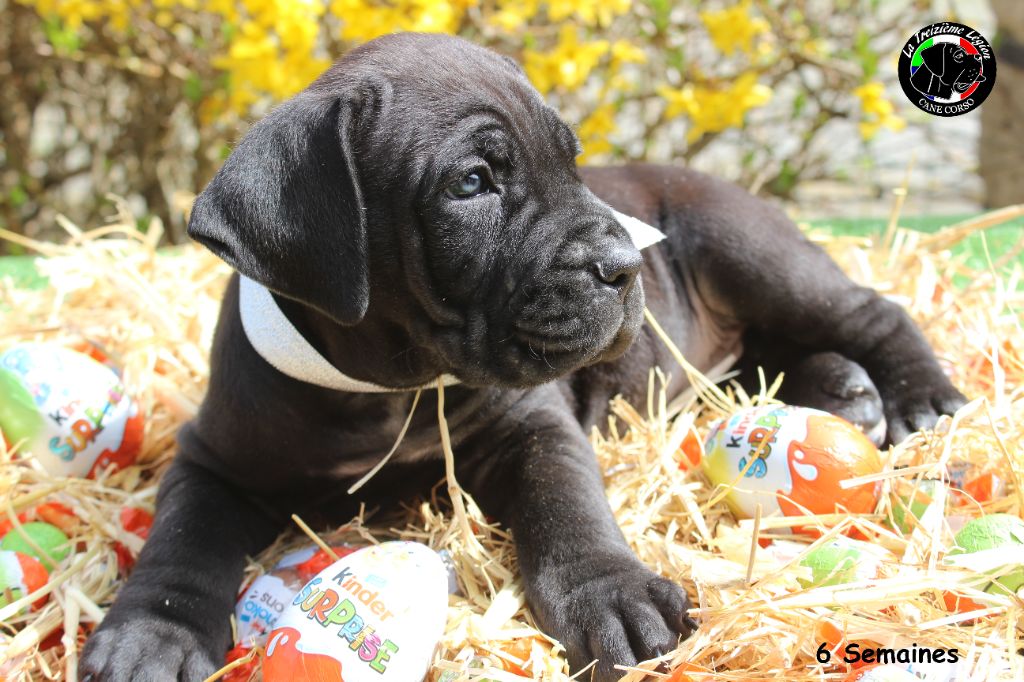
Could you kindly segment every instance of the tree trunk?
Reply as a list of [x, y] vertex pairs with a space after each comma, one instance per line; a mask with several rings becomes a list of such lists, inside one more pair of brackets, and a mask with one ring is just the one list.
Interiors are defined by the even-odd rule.
[[985, 184], [985, 203], [989, 208], [1024, 202], [1024, 100], [1024, 3], [1020, 0], [990, 0], [997, 19], [998, 30], [993, 43], [998, 70], [996, 84], [981, 108], [981, 131], [979, 155], [979, 172]]

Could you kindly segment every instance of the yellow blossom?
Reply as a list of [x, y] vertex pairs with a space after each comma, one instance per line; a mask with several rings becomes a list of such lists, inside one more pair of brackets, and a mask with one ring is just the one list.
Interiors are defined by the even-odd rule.
[[167, 10], [163, 10], [156, 13], [154, 21], [157, 25], [163, 28], [168, 28], [173, 24], [175, 19], [173, 13]]
[[341, 37], [345, 40], [363, 42], [397, 30], [401, 17], [390, 7], [382, 6], [378, 7], [371, 5], [363, 0], [333, 0], [330, 4], [329, 9], [331, 14], [342, 19]]
[[632, 3], [631, 0], [549, 0], [547, 4], [548, 10], [548, 18], [554, 23], [559, 23], [574, 16], [586, 26], [607, 27], [615, 17], [627, 13]]
[[620, 39], [611, 44], [611, 51], [613, 62], [617, 64], [630, 63], [636, 63], [643, 64], [647, 62], [647, 55], [644, 51], [627, 40]]
[[612, 150], [612, 145], [608, 137], [615, 129], [615, 108], [613, 104], [607, 103], [599, 106], [585, 119], [581, 122], [577, 130], [577, 134], [580, 140], [583, 152], [579, 158], [581, 164], [587, 162], [597, 155], [603, 154]]
[[579, 42], [577, 28], [570, 24], [564, 24], [560, 30], [558, 46], [547, 52], [524, 50], [524, 69], [535, 87], [542, 93], [546, 93], [557, 87], [574, 90], [582, 85], [601, 59], [609, 50], [609, 43], [605, 40]]
[[870, 81], [854, 89], [853, 94], [859, 99], [862, 116], [858, 125], [860, 134], [864, 140], [871, 140], [882, 127], [895, 131], [900, 131], [906, 126], [905, 122], [902, 118], [895, 114], [893, 104], [885, 97], [884, 86], [880, 81]]
[[467, 8], [476, 4], [475, 0], [396, 0], [392, 3], [376, 2], [372, 0], [333, 0], [330, 4], [330, 12], [342, 21], [341, 37], [346, 40], [361, 42], [370, 40], [379, 36], [398, 31], [439, 32], [452, 33], [456, 31]]
[[725, 55], [732, 55], [737, 48], [748, 54], [752, 52], [754, 38], [769, 31], [769, 25], [764, 19], [752, 17], [750, 13], [750, 0], [744, 0], [724, 10], [710, 10], [701, 12], [700, 16], [716, 48]]
[[604, 95], [610, 92], [628, 95], [634, 93], [637, 89], [638, 83], [630, 74], [614, 73], [607, 79], [606, 84], [602, 91]]
[[540, 6], [540, 0], [500, 0], [497, 4], [497, 11], [489, 17], [489, 23], [508, 31], [513, 31], [523, 26], [539, 12]]
[[239, 4], [245, 13], [238, 17], [238, 24], [225, 53], [213, 58], [212, 64], [230, 76], [230, 93], [228, 101], [231, 110], [243, 114], [265, 94], [281, 99], [296, 94], [330, 64], [326, 59], [315, 55], [320, 29], [320, 19], [324, 11], [322, 4], [313, 0], [243, 0]]
[[813, 58], [820, 58], [825, 56], [828, 51], [826, 41], [819, 38], [814, 38], [801, 42], [801, 52], [806, 55]]
[[742, 127], [746, 111], [769, 102], [773, 91], [768, 87], [758, 83], [756, 73], [747, 71], [726, 87], [713, 87], [698, 85], [688, 85], [679, 90], [665, 86], [659, 87], [657, 91], [667, 102], [665, 114], [668, 118], [683, 115], [690, 119], [691, 124], [687, 134], [687, 142], [691, 144], [706, 133], [720, 132], [730, 128]]
[[238, 9], [235, 0], [207, 0], [206, 9], [209, 12], [223, 17], [224, 21], [233, 24], [238, 21]]

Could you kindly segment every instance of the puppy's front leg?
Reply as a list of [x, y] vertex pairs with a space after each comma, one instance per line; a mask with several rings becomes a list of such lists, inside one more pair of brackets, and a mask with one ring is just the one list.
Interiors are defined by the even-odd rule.
[[230, 641], [230, 615], [247, 556], [272, 540], [278, 527], [234, 489], [207, 470], [184, 460], [180, 455], [161, 482], [154, 525], [133, 572], [100, 627], [87, 642], [79, 668], [83, 680], [111, 682], [181, 680], [185, 682], [204, 679], [221, 667]]
[[598, 658], [594, 680], [617, 680], [623, 673], [614, 669], [615, 664], [632, 665], [675, 648], [680, 634], [687, 636], [697, 626], [685, 613], [690, 604], [680, 586], [655, 574], [638, 560], [628, 546], [612, 515], [592, 448], [554, 384], [531, 391], [476, 443], [465, 443], [471, 450], [459, 477], [485, 511], [498, 517], [513, 530], [527, 600], [542, 628], [563, 643], [574, 671]]

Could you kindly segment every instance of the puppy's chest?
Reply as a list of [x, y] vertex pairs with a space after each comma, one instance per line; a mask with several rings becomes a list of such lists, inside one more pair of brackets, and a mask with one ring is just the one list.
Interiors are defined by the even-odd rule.
[[[409, 418], [410, 402], [390, 407], [376, 420], [373, 415], [363, 413], [358, 432], [345, 439], [348, 445], [332, 451], [330, 463], [323, 473], [350, 485], [363, 477], [387, 457], [387, 461], [372, 477], [373, 485], [367, 483], [366, 490], [375, 490], [392, 482], [402, 486], [412, 482], [398, 479], [424, 477], [423, 482], [431, 486], [444, 475], [444, 457], [438, 420], [437, 394], [425, 389], [404, 436], [399, 440], [403, 426]], [[493, 433], [500, 420], [522, 396], [523, 391], [474, 389], [461, 386], [446, 388], [445, 416], [457, 465], [465, 466], [478, 461], [480, 439]]]
[[439, 436], [435, 429], [432, 435], [419, 430], [414, 434], [411, 429], [399, 442], [400, 424], [398, 429], [390, 429], [382, 430], [381, 437], [368, 438], [365, 446], [354, 450], [342, 446], [337, 449], [328, 468], [330, 475], [340, 480], [357, 480], [365, 475], [387, 457], [387, 461], [383, 468], [375, 474], [374, 478], [386, 478], [390, 475], [389, 466], [393, 469], [399, 466], [439, 460], [443, 458]]

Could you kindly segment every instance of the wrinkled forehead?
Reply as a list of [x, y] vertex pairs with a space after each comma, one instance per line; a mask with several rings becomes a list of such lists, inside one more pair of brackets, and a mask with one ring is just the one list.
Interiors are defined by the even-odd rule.
[[402, 113], [395, 117], [386, 116], [381, 125], [403, 131], [408, 151], [421, 155], [486, 154], [508, 162], [538, 160], [532, 157], [552, 157], [571, 161], [579, 152], [579, 143], [572, 129], [523, 82], [510, 82], [507, 87], [480, 87], [471, 91], [455, 89], [424, 92], [404, 92], [400, 83], [394, 93], [395, 110]]
[[532, 154], [554, 155], [563, 160], [571, 160], [579, 153], [579, 144], [574, 133], [545, 102], [513, 61], [469, 42], [444, 36], [413, 36], [400, 34], [368, 43], [358, 56], [360, 69], [377, 82], [378, 104], [372, 133], [377, 153], [394, 156], [396, 162], [423, 162], [431, 158], [485, 150], [499, 157], [525, 159]]

